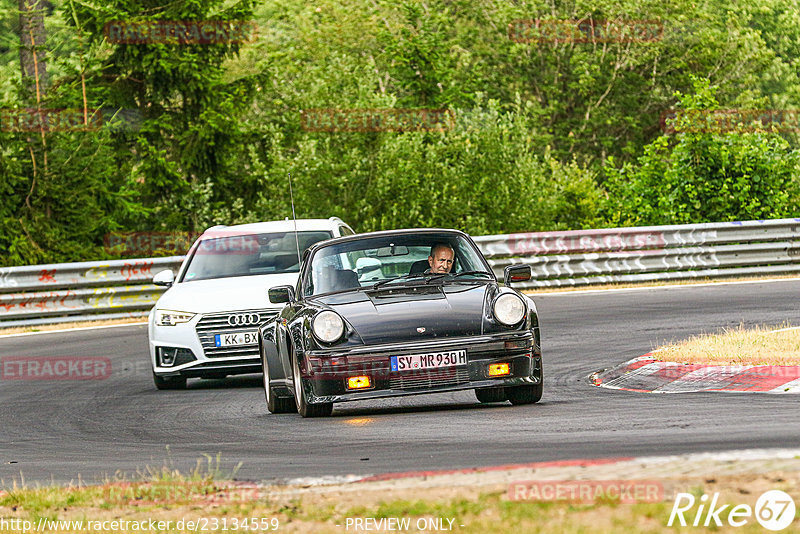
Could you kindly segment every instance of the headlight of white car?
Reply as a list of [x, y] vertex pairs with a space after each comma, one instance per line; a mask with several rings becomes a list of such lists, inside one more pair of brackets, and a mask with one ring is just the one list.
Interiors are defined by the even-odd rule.
[[494, 316], [498, 321], [507, 326], [512, 326], [517, 324], [523, 319], [525, 312], [525, 304], [519, 296], [509, 293], [505, 293], [497, 298], [494, 302], [493, 309]]
[[344, 332], [344, 321], [338, 314], [332, 311], [322, 311], [315, 316], [312, 322], [312, 327], [314, 335], [320, 340], [326, 343], [332, 343], [341, 338]]
[[172, 326], [190, 321], [195, 315], [194, 313], [162, 309], [162, 310], [155, 310], [155, 324], [158, 326]]

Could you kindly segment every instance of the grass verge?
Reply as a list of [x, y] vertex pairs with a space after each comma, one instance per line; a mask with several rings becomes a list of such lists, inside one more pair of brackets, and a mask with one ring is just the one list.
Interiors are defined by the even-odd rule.
[[[245, 532], [336, 533], [399, 530], [410, 532], [446, 531], [460, 533], [503, 534], [510, 532], [612, 533], [617, 532], [698, 532], [697, 527], [691, 527], [698, 506], [686, 513], [688, 527], [668, 526], [676, 491], [690, 493], [699, 499], [701, 495], [719, 493], [718, 505], [729, 504], [720, 518], [724, 523], [733, 506], [747, 504], [752, 508], [763, 491], [778, 489], [785, 491], [797, 502], [800, 497], [800, 472], [793, 471], [750, 475], [680, 478], [662, 482], [677, 489], [665, 493], [663, 501], [625, 505], [610, 497], [587, 503], [560, 501], [511, 501], [502, 487], [490, 489], [478, 487], [410, 489], [379, 489], [359, 484], [304, 492], [299, 488], [266, 487], [215, 480], [208, 476], [182, 477], [171, 472], [157, 473], [152, 481], [133, 483], [112, 482], [101, 486], [61, 488], [16, 488], [0, 495], [0, 515], [6, 523], [4, 528], [0, 521], [0, 532], [21, 532], [25, 521], [41, 532], [139, 532], [143, 530], [163, 532], [209, 531], [222, 532]], [[752, 516], [746, 526], [734, 530], [746, 533], [763, 531]]]
[[721, 333], [693, 336], [687, 340], [662, 346], [653, 352], [653, 356], [662, 361], [697, 364], [732, 365], [758, 365], [795, 366], [800, 365], [800, 329], [786, 324], [779, 327], [769, 326], [759, 326], [746, 328], [742, 325], [734, 329], [725, 329]]

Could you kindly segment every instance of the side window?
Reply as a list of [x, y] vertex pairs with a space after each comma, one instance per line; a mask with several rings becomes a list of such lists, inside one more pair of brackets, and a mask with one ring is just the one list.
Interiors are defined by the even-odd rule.
[[339, 227], [340, 234], [341, 236], [345, 236], [354, 235], [355, 233], [353, 230], [346, 226], [343, 225]]

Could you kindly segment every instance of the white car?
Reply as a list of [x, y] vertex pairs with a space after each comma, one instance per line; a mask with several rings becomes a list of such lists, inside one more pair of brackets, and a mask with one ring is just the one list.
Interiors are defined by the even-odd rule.
[[299, 274], [299, 256], [311, 245], [322, 240], [355, 234], [353, 230], [337, 217], [326, 219], [308, 219], [267, 222], [210, 228], [193, 244], [176, 275], [172, 270], [160, 271], [153, 279], [154, 284], [169, 287], [150, 311], [148, 324], [149, 348], [155, 386], [159, 389], [184, 389], [188, 378], [221, 378], [233, 374], [260, 373], [262, 369], [258, 350], [257, 327], [275, 315], [282, 306], [269, 304], [267, 291], [271, 287], [282, 285], [295, 285]]

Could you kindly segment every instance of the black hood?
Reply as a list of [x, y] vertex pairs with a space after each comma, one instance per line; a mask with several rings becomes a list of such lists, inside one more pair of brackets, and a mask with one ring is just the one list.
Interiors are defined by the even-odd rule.
[[382, 288], [377, 291], [360, 291], [329, 295], [317, 300], [339, 313], [357, 332], [365, 344], [378, 344], [436, 338], [480, 335], [483, 331], [484, 309], [487, 294], [496, 284], [487, 283], [483, 284], [420, 285], [392, 288]]

